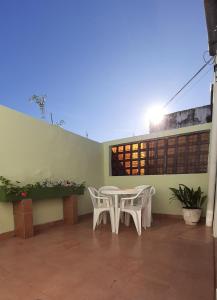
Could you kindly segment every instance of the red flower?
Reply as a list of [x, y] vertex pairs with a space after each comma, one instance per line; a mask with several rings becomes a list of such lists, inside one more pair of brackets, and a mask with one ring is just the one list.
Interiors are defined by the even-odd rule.
[[28, 196], [27, 195], [27, 193], [25, 192], [21, 192], [21, 196], [24, 197]]

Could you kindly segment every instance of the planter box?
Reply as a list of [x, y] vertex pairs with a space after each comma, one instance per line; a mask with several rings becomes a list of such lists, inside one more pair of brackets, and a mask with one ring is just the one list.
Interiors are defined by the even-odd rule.
[[[21, 199], [23, 200], [13, 201], [14, 221], [15, 232], [15, 236], [26, 239], [32, 237], [34, 234], [33, 222], [32, 203], [32, 199]], [[78, 219], [78, 204], [77, 197], [74, 195], [69, 195], [71, 196], [66, 196], [62, 197], [63, 203], [63, 220], [65, 224], [70, 225], [77, 223]], [[57, 194], [51, 197], [56, 199]]]
[[38, 199], [61, 198], [63, 202], [63, 215], [64, 223], [71, 225], [77, 223], [78, 218], [77, 209], [77, 199], [76, 195], [81, 195], [84, 191], [84, 187], [79, 187], [76, 189], [73, 187], [46, 187], [42, 188], [36, 188], [27, 194], [28, 199], [22, 199], [22, 197], [18, 195], [12, 194], [6, 194], [4, 190], [0, 188], [0, 201], [5, 202], [9, 202], [13, 203], [13, 207], [15, 230], [15, 235], [24, 239], [32, 237], [34, 235], [33, 224], [32, 201], [37, 201]]
[[69, 196], [63, 197], [63, 213], [64, 223], [70, 225], [77, 223], [78, 219], [77, 206], [77, 197], [74, 195]]
[[12, 202], [24, 199], [22, 197], [18, 195], [12, 194], [9, 195], [5, 193], [5, 192], [1, 187], [0, 190], [0, 202]]
[[83, 194], [83, 191], [75, 191], [73, 188], [69, 187], [43, 187], [45, 188], [36, 189], [32, 190], [29, 194], [30, 198], [34, 199], [32, 200], [43, 199], [56, 198], [60, 198], [72, 195], [73, 194], [79, 195]]
[[[23, 200], [13, 202], [14, 223], [15, 227], [15, 236], [20, 237], [25, 239], [28, 238], [32, 237], [34, 234], [33, 222], [32, 203], [32, 199], [21, 199]], [[65, 224], [70, 225], [76, 224], [78, 220], [77, 207], [77, 198], [74, 194], [69, 196], [65, 196], [61, 199], [63, 199], [63, 219]]]
[[14, 201], [13, 204], [14, 223], [15, 229], [15, 236], [20, 237], [25, 239], [28, 238], [32, 237], [34, 235], [33, 226], [32, 204], [32, 199], [24, 199], [20, 201]]
[[[84, 188], [76, 188], [76, 189], [72, 187], [45, 187], [41, 188], [36, 188], [31, 190], [27, 195], [27, 197], [33, 200], [44, 199], [56, 198], [60, 198], [72, 195], [82, 195], [84, 192]], [[4, 190], [0, 188], [0, 201], [3, 202], [11, 202], [18, 201], [24, 199], [22, 196], [13, 194], [6, 194]]]

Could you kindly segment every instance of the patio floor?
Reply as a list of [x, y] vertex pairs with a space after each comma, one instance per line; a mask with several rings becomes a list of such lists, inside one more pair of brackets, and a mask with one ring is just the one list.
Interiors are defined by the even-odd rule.
[[126, 228], [121, 226], [119, 236], [112, 234], [108, 225], [101, 227], [98, 231], [92, 232], [92, 218], [83, 218], [79, 223], [73, 226], [60, 225], [42, 231], [33, 238], [26, 240], [15, 238], [8, 239], [0, 242], [0, 300], [66, 300], [70, 299], [87, 300], [121, 299], [128, 300], [184, 300], [214, 300], [213, 241], [211, 235], [211, 231], [204, 226], [193, 227], [185, 226], [181, 220], [160, 218], [155, 218], [153, 227], [143, 232], [141, 237], [138, 237], [134, 228]]

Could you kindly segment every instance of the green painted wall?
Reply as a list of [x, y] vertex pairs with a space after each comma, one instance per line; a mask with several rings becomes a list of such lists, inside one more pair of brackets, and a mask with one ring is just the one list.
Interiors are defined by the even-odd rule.
[[174, 201], [175, 202], [170, 203], [170, 194], [169, 187], [176, 187], [180, 183], [195, 187], [201, 186], [202, 190], [207, 194], [208, 180], [208, 173], [200, 174], [192, 174], [170, 175], [157, 175], [135, 176], [110, 176], [110, 146], [112, 145], [131, 142], [135, 141], [167, 136], [184, 133], [210, 129], [212, 124], [202, 124], [204, 125], [193, 126], [184, 128], [161, 132], [140, 136], [125, 139], [115, 140], [103, 143], [104, 153], [104, 185], [113, 185], [124, 188], [129, 187], [133, 187], [138, 185], [147, 184], [153, 185], [156, 189], [156, 194], [153, 199], [153, 212], [157, 213], [172, 214], [181, 214], [181, 207], [179, 203]]
[[[174, 130], [142, 136], [112, 141], [101, 144], [90, 140], [39, 120], [35, 119], [2, 106], [0, 106], [0, 135], [1, 139], [0, 154], [0, 174], [13, 180], [18, 180], [24, 183], [33, 182], [47, 178], [54, 179], [70, 179], [78, 182], [85, 181], [87, 186], [92, 185], [98, 187], [104, 185], [116, 185], [120, 187], [131, 187], [142, 184], [150, 184], [155, 186], [157, 192], [154, 198], [153, 205], [153, 211], [159, 213], [180, 214], [181, 212], [179, 204], [174, 202], [169, 205], [169, 186], [178, 186], [178, 183], [183, 183], [197, 187], [199, 184], [206, 193], [207, 191], [208, 174], [202, 174], [133, 176], [115, 177], [109, 176], [109, 168], [110, 164], [109, 153], [109, 146], [115, 144], [129, 142], [151, 138], [201, 130], [210, 129], [211, 125], [207, 124]], [[33, 214], [34, 224], [41, 224], [62, 219], [62, 203], [61, 199], [52, 199], [48, 200], [44, 199], [33, 203]], [[8, 203], [0, 203], [0, 233], [10, 231], [14, 229], [12, 205]], [[84, 197], [82, 195], [79, 200], [79, 214], [84, 214], [92, 211], [92, 204], [86, 190]]]
[[[2, 106], [0, 106], [0, 135], [1, 139], [0, 154], [0, 174], [13, 180], [18, 180], [25, 183], [41, 180], [48, 178], [55, 179], [70, 179], [79, 182], [85, 181], [87, 185], [92, 185], [97, 187], [103, 185], [103, 156], [101, 144], [77, 135], [56, 126], [49, 125], [43, 121], [37, 120]], [[54, 200], [46, 200], [34, 202], [33, 207], [33, 212], [34, 224], [39, 224], [57, 220], [62, 218], [62, 202], [59, 198]], [[14, 229], [12, 205], [0, 203], [0, 233], [9, 231]], [[80, 197], [79, 202], [79, 214], [84, 214], [92, 211], [92, 205], [86, 191], [85, 195]]]

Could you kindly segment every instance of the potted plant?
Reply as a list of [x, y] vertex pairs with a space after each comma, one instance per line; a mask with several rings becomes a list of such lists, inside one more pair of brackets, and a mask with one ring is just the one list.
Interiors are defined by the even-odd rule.
[[199, 221], [201, 216], [202, 208], [207, 196], [202, 192], [200, 187], [198, 187], [197, 191], [192, 188], [190, 188], [183, 184], [179, 184], [179, 188], [178, 189], [174, 188], [169, 188], [172, 192], [171, 200], [177, 200], [181, 202], [183, 209], [183, 214], [184, 220], [187, 225], [196, 225]]

